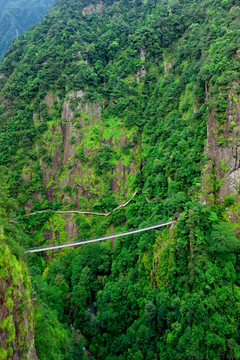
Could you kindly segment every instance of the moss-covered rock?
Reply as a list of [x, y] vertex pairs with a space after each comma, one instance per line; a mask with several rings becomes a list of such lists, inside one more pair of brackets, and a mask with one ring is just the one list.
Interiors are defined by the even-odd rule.
[[22, 261], [18, 260], [12, 253], [9, 247], [5, 244], [5, 240], [2, 228], [0, 227], [0, 360], [23, 359], [31, 359], [36, 360], [37, 358], [35, 353], [34, 336], [33, 313], [33, 309], [31, 301], [31, 286], [27, 268]]

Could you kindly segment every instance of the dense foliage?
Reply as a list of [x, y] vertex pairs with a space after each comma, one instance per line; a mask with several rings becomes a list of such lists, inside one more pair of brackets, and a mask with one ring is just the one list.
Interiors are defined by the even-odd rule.
[[10, 43], [17, 38], [18, 35], [24, 32], [32, 25], [41, 20], [48, 9], [52, 6], [53, 2], [52, 0], [48, 1], [44, 0], [39, 1], [33, 0], [1, 0], [0, 5], [0, 60], [9, 47]]
[[[240, 242], [227, 218], [233, 207], [237, 207], [236, 196], [227, 193], [222, 206], [215, 197], [211, 206], [197, 203], [201, 192], [201, 173], [205, 163], [204, 146], [206, 142], [208, 118], [214, 114], [219, 145], [226, 146], [228, 140], [223, 135], [228, 110], [229, 92], [234, 85], [239, 95], [239, 70], [240, 0], [175, 0], [90, 1], [56, 0], [53, 8], [36, 27], [19, 38], [12, 46], [0, 65], [0, 164], [9, 168], [5, 170], [8, 186], [8, 201], [17, 202], [16, 216], [30, 238], [31, 245], [37, 245], [100, 236], [107, 232], [139, 227], [172, 217], [175, 211], [182, 213], [176, 225], [164, 231], [153, 231], [103, 244], [93, 244], [73, 250], [29, 256], [28, 261], [37, 302], [35, 318], [36, 326], [36, 349], [39, 359], [112, 359], [148, 360], [159, 359], [239, 359], [239, 258]], [[106, 214], [128, 199], [132, 199], [127, 206], [112, 212], [110, 216], [82, 215], [66, 216], [50, 212], [58, 210], [83, 210]], [[42, 210], [46, 212], [24, 217], [26, 210], [31, 212]], [[214, 189], [217, 194], [217, 184], [213, 175]], [[49, 332], [55, 341], [49, 344]], [[46, 331], [41, 330], [42, 322]]]
[[[68, 329], [59, 322], [56, 311], [45, 306], [39, 301], [38, 305], [35, 304], [34, 312], [31, 302], [33, 295], [33, 290], [26, 265], [23, 261], [27, 262], [24, 253], [24, 247], [29, 247], [30, 240], [18, 222], [17, 213], [17, 204], [15, 200], [9, 196], [6, 180], [6, 168], [0, 167], [1, 182], [0, 187], [0, 293], [1, 299], [0, 308], [1, 312], [0, 321], [0, 356], [1, 360], [10, 359], [18, 353], [22, 359], [34, 352], [34, 337], [37, 348], [37, 352], [43, 353], [41, 359], [62, 359], [63, 357], [69, 359], [79, 359], [82, 353], [82, 345], [83, 341], [78, 333]], [[33, 320], [35, 323], [35, 335], [33, 332]], [[48, 295], [48, 301], [52, 298]], [[51, 289], [56, 294], [55, 289]], [[52, 343], [51, 339], [55, 339]]]
[[[72, 253], [67, 253], [51, 262], [44, 272], [43, 279], [39, 276], [34, 281], [37, 291], [43, 300], [56, 310], [61, 321], [68, 322], [73, 321], [74, 326], [81, 329], [89, 348], [92, 359], [233, 359], [239, 359], [240, 353], [238, 324], [239, 318], [240, 291], [239, 274], [239, 260], [240, 240], [235, 237], [232, 225], [223, 222], [222, 215], [206, 206], [195, 203], [179, 220], [178, 224], [171, 232], [165, 231], [157, 240], [154, 246], [143, 252], [140, 247], [144, 239], [129, 239], [116, 244], [114, 252], [105, 245], [89, 245]], [[67, 315], [71, 313], [71, 321]], [[144, 237], [149, 240], [149, 234]]]

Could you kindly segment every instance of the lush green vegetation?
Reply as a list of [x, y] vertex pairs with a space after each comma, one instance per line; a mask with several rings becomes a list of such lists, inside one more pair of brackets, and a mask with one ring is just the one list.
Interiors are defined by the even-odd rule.
[[[231, 133], [240, 119], [234, 119], [229, 126], [229, 139], [224, 133], [229, 107], [229, 94], [234, 85], [236, 92], [232, 101], [238, 104], [240, 63], [239, 57], [240, 5], [238, 0], [172, 1], [168, 0], [94, 1], [58, 0], [43, 21], [13, 44], [0, 65], [0, 160], [8, 186], [2, 202], [6, 208], [15, 204], [8, 216], [16, 216], [20, 228], [24, 227], [29, 239], [26, 244], [20, 236], [11, 246], [22, 257], [20, 245], [27, 246], [89, 238], [113, 231], [138, 227], [170, 218], [176, 211], [182, 213], [175, 227], [162, 231], [154, 231], [106, 243], [97, 244], [53, 254], [31, 255], [27, 259], [37, 302], [35, 309], [35, 334], [37, 355], [39, 359], [116, 359], [144, 360], [163, 359], [240, 359], [239, 318], [239, 257], [240, 243], [236, 228], [240, 225], [239, 216], [234, 218], [235, 224], [230, 226], [228, 215], [234, 210], [238, 214], [238, 195], [227, 194], [222, 204], [216, 194], [222, 182], [216, 178], [216, 164], [210, 177], [203, 180], [214, 188], [211, 204], [202, 205], [197, 201], [202, 196], [201, 175], [208, 158], [206, 144], [208, 118], [214, 117], [217, 144], [225, 151], [236, 151], [237, 144], [228, 149]], [[137, 192], [126, 208], [120, 208], [107, 217], [78, 215], [68, 216], [47, 212], [25, 217], [26, 211], [49, 210], [79, 210], [99, 212], [109, 212]], [[220, 168], [223, 173], [228, 172], [228, 164], [221, 160]], [[54, 341], [49, 343], [49, 332]]]
[[[35, 273], [34, 282], [31, 284], [28, 270], [26, 266], [26, 258], [24, 255], [24, 248], [29, 246], [30, 240], [18, 222], [17, 211], [18, 206], [15, 200], [9, 196], [8, 187], [6, 183], [6, 169], [0, 168], [1, 181], [0, 186], [0, 295], [1, 299], [0, 308], [1, 315], [0, 320], [0, 359], [5, 360], [10, 359], [14, 354], [19, 353], [22, 360], [28, 356], [32, 347], [32, 356], [35, 352], [34, 347], [34, 336], [37, 349], [37, 354], [42, 352], [41, 359], [77, 359], [81, 358], [83, 345], [83, 341], [79, 333], [69, 329], [59, 322], [56, 310], [50, 308], [40, 301], [33, 307], [32, 301], [35, 282], [40, 289], [42, 294], [44, 294], [44, 289], [43, 282], [38, 283], [38, 269], [31, 268]], [[50, 288], [45, 293], [49, 301], [51, 297], [50, 293], [53, 293], [57, 303], [57, 297], [56, 288]], [[33, 317], [35, 325], [35, 335], [34, 332]], [[66, 298], [69, 296], [66, 291]]]
[[[23, 249], [20, 244], [27, 246], [26, 236], [17, 222], [16, 210], [17, 206], [16, 201], [9, 197], [6, 182], [6, 174], [4, 169], [0, 168], [1, 179], [0, 188], [0, 299], [1, 297], [0, 308], [1, 315], [0, 318], [0, 356], [1, 360], [9, 359], [17, 352], [21, 353], [23, 357], [27, 355], [30, 345], [33, 341], [33, 318], [30, 291], [30, 281], [26, 265], [19, 259], [23, 257]], [[16, 340], [16, 333], [19, 335]]]
[[39, 1], [33, 0], [29, 1], [23, 0], [1, 0], [0, 7], [0, 60], [9, 47], [11, 42], [17, 38], [18, 34], [22, 34], [24, 32], [32, 25], [41, 20], [46, 12], [52, 5], [54, 1], [49, 1], [43, 0]]

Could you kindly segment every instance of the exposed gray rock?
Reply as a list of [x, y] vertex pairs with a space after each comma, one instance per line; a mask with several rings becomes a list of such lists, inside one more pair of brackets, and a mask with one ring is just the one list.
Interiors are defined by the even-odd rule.
[[205, 153], [209, 156], [209, 161], [203, 173], [202, 182], [204, 194], [202, 200], [205, 203], [213, 200], [214, 196], [219, 202], [223, 201], [225, 197], [232, 194], [238, 203], [238, 193], [240, 189], [240, 98], [236, 91], [237, 82], [235, 82], [228, 96], [228, 110], [225, 124], [221, 128], [214, 117], [214, 113], [211, 113], [208, 120], [207, 137], [207, 141], [205, 149]]

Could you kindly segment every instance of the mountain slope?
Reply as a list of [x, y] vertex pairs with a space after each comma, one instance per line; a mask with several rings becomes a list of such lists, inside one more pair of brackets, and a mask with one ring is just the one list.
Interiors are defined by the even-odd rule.
[[[9, 195], [17, 199], [20, 206], [19, 220], [31, 237], [33, 246], [89, 238], [124, 229], [135, 228], [171, 218], [175, 211], [182, 213], [176, 225], [168, 230], [137, 235], [107, 244], [95, 244], [57, 254], [51, 252], [28, 259], [40, 307], [55, 312], [58, 321], [69, 328], [69, 339], [75, 340], [65, 353], [60, 341], [50, 355], [45, 353], [46, 333], [40, 334], [37, 326], [37, 354], [40, 359], [54, 358], [54, 351], [69, 360], [71, 346], [86, 349], [85, 355], [94, 359], [238, 359], [240, 355], [238, 326], [239, 310], [239, 135], [239, 58], [240, 12], [239, 1], [149, 1], [57, 1], [42, 22], [15, 42], [1, 64], [0, 164], [8, 168]], [[103, 215], [131, 199], [130, 203], [107, 216]], [[72, 210], [95, 213], [91, 215], [68, 214]], [[65, 210], [67, 214], [56, 214], [50, 210]], [[72, 357], [79, 358], [78, 350]]]
[[26, 31], [29, 27], [42, 19], [47, 10], [51, 8], [53, 1], [49, 1], [43, 0], [39, 1], [33, 0], [29, 1], [21, 0], [5, 0], [1, 1], [0, 8], [0, 59], [9, 47], [10, 43], [17, 38], [18, 34], [21, 34]]
[[13, 198], [9, 198], [6, 182], [6, 174], [1, 169], [0, 198], [0, 289], [0, 349], [1, 359], [20, 359], [28, 357], [30, 359], [37, 359], [35, 351], [34, 336], [33, 309], [31, 301], [31, 285], [27, 267], [25, 263], [21, 258], [23, 257], [23, 249], [19, 243], [26, 246], [27, 240], [27, 236], [23, 232], [21, 228], [17, 223], [15, 213], [17, 205]]

